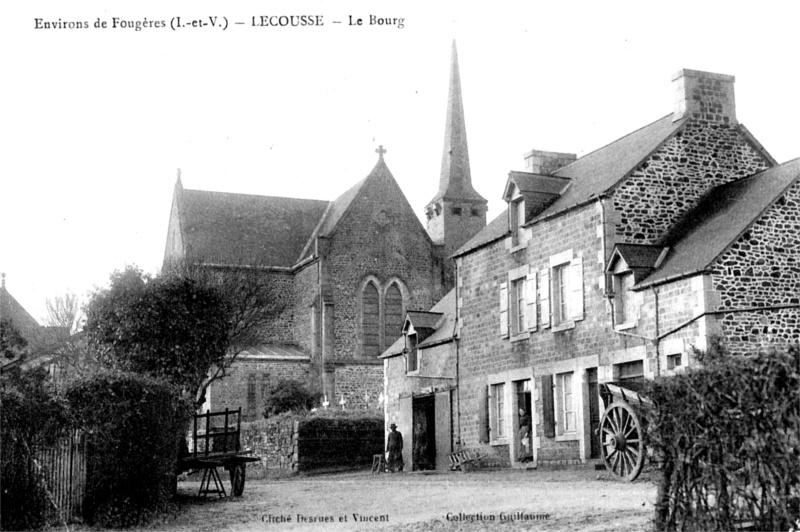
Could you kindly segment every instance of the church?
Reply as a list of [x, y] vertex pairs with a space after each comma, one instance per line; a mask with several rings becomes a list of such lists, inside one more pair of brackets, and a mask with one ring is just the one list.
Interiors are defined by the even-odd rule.
[[426, 230], [388, 167], [382, 145], [376, 150], [378, 160], [369, 174], [331, 201], [224, 193], [184, 188], [180, 176], [175, 185], [163, 263], [182, 261], [220, 272], [253, 269], [270, 279], [282, 304], [273, 324], [264, 329], [261, 341], [241, 352], [225, 379], [213, 382], [207, 393], [205, 409], [242, 408], [244, 419], [258, 419], [266, 393], [277, 380], [291, 377], [321, 390], [329, 404], [350, 409], [383, 408], [384, 378], [383, 361], [377, 357], [399, 337], [407, 312], [429, 309], [454, 287], [454, 262], [448, 257], [486, 226], [487, 201], [472, 188], [456, 46], [453, 42], [443, 156], [438, 190], [425, 208]]

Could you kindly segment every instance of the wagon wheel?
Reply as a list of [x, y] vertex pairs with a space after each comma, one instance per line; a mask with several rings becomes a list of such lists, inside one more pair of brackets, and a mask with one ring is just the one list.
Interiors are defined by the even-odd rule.
[[241, 496], [244, 490], [246, 474], [246, 465], [243, 463], [234, 465], [230, 470], [231, 492], [233, 496]]
[[600, 422], [601, 454], [607, 468], [615, 475], [629, 481], [634, 481], [639, 475], [644, 465], [645, 453], [644, 434], [641, 421], [630, 405], [624, 402], [614, 402], [605, 411]]

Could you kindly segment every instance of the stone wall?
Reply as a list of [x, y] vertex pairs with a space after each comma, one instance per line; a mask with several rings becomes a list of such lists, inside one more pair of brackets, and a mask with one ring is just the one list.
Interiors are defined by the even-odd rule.
[[258, 359], [240, 358], [228, 369], [228, 375], [220, 381], [212, 383], [208, 396], [208, 407], [213, 411], [242, 408], [242, 420], [251, 421], [262, 418], [264, 401], [270, 387], [282, 379], [292, 379], [304, 383], [308, 382], [309, 368], [309, 362], [290, 362], [268, 361]]
[[[722, 255], [717, 259], [712, 268], [713, 287], [719, 294], [720, 308], [733, 310], [754, 307], [766, 307], [778, 305], [800, 305], [800, 188], [795, 184]], [[753, 351], [771, 344], [797, 343], [800, 339], [800, 310], [795, 308], [762, 312], [745, 312], [720, 315], [720, 324], [727, 345], [735, 354]]]
[[349, 410], [364, 411], [369, 410], [379, 413], [381, 406], [378, 399], [383, 390], [383, 365], [359, 365], [349, 364], [344, 366], [340, 366], [335, 369], [335, 398], [328, 398], [332, 405], [338, 407], [338, 402], [343, 395], [346, 401], [345, 409]]
[[754, 148], [737, 127], [691, 121], [669, 139], [628, 177], [613, 193], [613, 204], [617, 214], [617, 234], [621, 242], [647, 244], [655, 244], [687, 212], [698, 203], [699, 199], [713, 187], [768, 169], [772, 165]]
[[321, 415], [304, 416], [300, 415], [281, 415], [269, 419], [243, 424], [241, 436], [242, 448], [252, 450], [255, 457], [261, 458], [260, 462], [251, 464], [247, 467], [271, 470], [280, 470], [294, 473], [313, 471], [371, 467], [373, 455], [383, 453], [384, 447], [383, 419], [379, 417], [325, 417]]
[[[342, 220], [330, 242], [330, 247], [325, 259], [326, 280], [333, 296], [335, 320], [334, 329], [334, 350], [336, 359], [351, 359], [360, 357], [359, 332], [359, 290], [368, 276], [377, 279], [381, 296], [392, 279], [399, 279], [406, 290], [405, 310], [414, 309], [427, 310], [443, 295], [440, 284], [433, 274], [435, 264], [433, 246], [427, 234], [392, 176], [380, 172], [368, 180]], [[383, 347], [388, 347], [395, 338], [383, 341]]]

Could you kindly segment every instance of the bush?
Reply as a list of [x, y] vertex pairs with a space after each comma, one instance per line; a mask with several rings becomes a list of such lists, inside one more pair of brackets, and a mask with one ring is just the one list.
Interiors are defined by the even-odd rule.
[[716, 346], [714, 355], [705, 357], [707, 366], [679, 375], [653, 381], [645, 392], [657, 405], [648, 414], [648, 437], [650, 446], [662, 464], [664, 474], [659, 489], [656, 522], [659, 530], [733, 530], [738, 523], [753, 522], [756, 530], [788, 530], [800, 516], [800, 350], [793, 348], [786, 352], [769, 352], [747, 357], [726, 355]]
[[274, 387], [270, 389], [265, 399], [264, 410], [264, 418], [287, 412], [309, 411], [319, 400], [320, 394], [312, 391], [307, 388], [301, 383], [297, 381], [289, 379], [281, 379]]
[[52, 509], [42, 474], [34, 461], [34, 452], [46, 444], [47, 439], [67, 424], [64, 406], [57, 398], [48, 393], [44, 385], [45, 372], [41, 370], [23, 371], [15, 367], [11, 372], [3, 375], [2, 389], [0, 393], [0, 436], [2, 443], [0, 504], [2, 508], [0, 527], [5, 530], [35, 529], [44, 527]]
[[172, 482], [175, 474], [179, 443], [184, 436], [191, 410], [190, 403], [182, 399], [174, 386], [142, 375], [107, 372], [75, 383], [67, 392], [68, 400], [79, 422], [90, 434], [88, 442], [87, 483], [83, 514], [89, 524], [111, 527], [127, 527], [146, 523], [155, 514], [166, 509], [172, 490]]

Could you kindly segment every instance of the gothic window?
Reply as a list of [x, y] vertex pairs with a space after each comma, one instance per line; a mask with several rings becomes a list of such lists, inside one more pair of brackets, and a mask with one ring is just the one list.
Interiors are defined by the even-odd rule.
[[365, 285], [362, 294], [362, 352], [365, 357], [379, 356], [381, 347], [380, 338], [380, 315], [379, 294], [378, 289], [371, 281]]
[[385, 294], [384, 303], [384, 342], [383, 349], [388, 348], [395, 340], [401, 336], [403, 324], [403, 300], [401, 291], [396, 283], [392, 283], [388, 288]]

